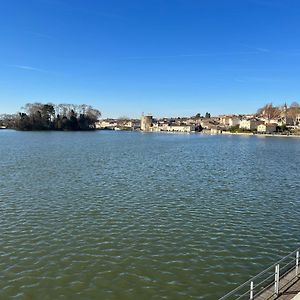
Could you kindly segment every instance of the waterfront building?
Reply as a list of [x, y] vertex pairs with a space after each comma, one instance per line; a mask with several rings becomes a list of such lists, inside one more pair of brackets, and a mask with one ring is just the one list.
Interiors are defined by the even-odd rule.
[[195, 125], [183, 125], [169, 124], [171, 125], [164, 123], [165, 124], [154, 123], [152, 127], [151, 126], [149, 131], [154, 132], [173, 132], [190, 133], [195, 131]]
[[127, 127], [133, 129], [131, 130], [136, 130], [140, 129], [141, 124], [140, 120], [133, 119], [133, 120], [128, 121], [126, 124]]
[[100, 120], [95, 123], [96, 130], [97, 129], [112, 129], [116, 128], [118, 124], [117, 123], [115, 120], [111, 119], [106, 119], [104, 120]]
[[264, 123], [265, 122], [255, 119], [244, 119], [243, 121], [242, 119], [239, 125], [240, 130], [241, 129], [248, 130], [256, 130], [259, 125]]
[[178, 132], [187, 133], [194, 132], [195, 130], [195, 126], [193, 125], [172, 125], [168, 126], [162, 127], [160, 131], [174, 132]]
[[166, 118], [158, 120], [154, 120], [152, 116], [151, 115], [147, 115], [147, 116], [142, 115], [141, 120], [141, 130], [147, 132], [178, 132], [187, 133], [194, 132], [195, 130], [195, 124], [186, 125], [186, 120], [180, 118], [174, 119], [166, 119]]
[[200, 124], [203, 129], [209, 129], [209, 130], [216, 127], [216, 126], [220, 124], [216, 121], [211, 119], [204, 119], [200, 121]]
[[230, 116], [228, 116], [224, 115], [226, 116], [221, 116], [220, 119], [220, 124], [225, 126], [226, 127], [231, 127], [239, 125], [241, 121], [240, 118], [240, 117], [232, 115]]
[[153, 116], [151, 115], [142, 115], [141, 120], [141, 130], [144, 131], [152, 131], [151, 129], [153, 126]]
[[261, 124], [257, 126], [257, 131], [260, 133], [266, 133], [268, 134], [276, 132], [276, 130], [277, 124], [273, 123], [264, 123], [266, 124]]

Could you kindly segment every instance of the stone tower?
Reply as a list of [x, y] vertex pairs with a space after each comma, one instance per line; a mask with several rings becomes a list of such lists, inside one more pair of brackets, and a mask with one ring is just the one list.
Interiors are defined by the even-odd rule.
[[141, 130], [144, 131], [151, 131], [151, 128], [153, 124], [153, 119], [152, 115], [146, 115], [146, 117], [143, 113], [141, 119]]

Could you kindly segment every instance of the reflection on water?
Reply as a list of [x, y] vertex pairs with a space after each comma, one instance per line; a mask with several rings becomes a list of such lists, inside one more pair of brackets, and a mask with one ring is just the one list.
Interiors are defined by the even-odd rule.
[[146, 134], [126, 132], [18, 132], [2, 130], [0, 137], [0, 299], [79, 299], [216, 299], [298, 246], [300, 233], [299, 219], [300, 215], [299, 195], [300, 185], [300, 139], [259, 138], [253, 137], [156, 134]]

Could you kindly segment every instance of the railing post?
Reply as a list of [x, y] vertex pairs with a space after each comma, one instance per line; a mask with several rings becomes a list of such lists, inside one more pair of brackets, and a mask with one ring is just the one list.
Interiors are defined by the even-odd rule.
[[297, 251], [296, 254], [296, 264], [295, 269], [296, 273], [296, 277], [298, 277], [299, 269], [299, 251]]
[[253, 296], [253, 289], [254, 291], [253, 285], [253, 281], [251, 281], [250, 284], [250, 296], [249, 300], [253, 300], [254, 299]]
[[274, 287], [276, 296], [278, 296], [279, 292], [279, 276], [280, 278], [279, 274], [280, 270], [279, 268], [279, 264], [278, 263], [275, 267], [275, 274]]

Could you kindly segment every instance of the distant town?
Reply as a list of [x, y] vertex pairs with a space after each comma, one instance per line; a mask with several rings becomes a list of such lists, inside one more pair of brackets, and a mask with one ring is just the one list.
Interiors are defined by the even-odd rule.
[[199, 113], [193, 116], [187, 117], [174, 117], [156, 118], [150, 114], [142, 114], [140, 119], [120, 118], [108, 118], [102, 119], [100, 111], [96, 110], [89, 106], [85, 105], [81, 105], [61, 104], [56, 106], [56, 111], [54, 104], [47, 104], [35, 103], [26, 105], [26, 112], [19, 113], [14, 115], [0, 115], [0, 129], [10, 128], [24, 130], [118, 130], [153, 132], [158, 132], [191, 133], [200, 132], [208, 134], [263, 134], [300, 136], [300, 106], [296, 101], [289, 105], [275, 106], [268, 104], [258, 110], [253, 114], [226, 115], [212, 116], [207, 111], [203, 116]]
[[203, 116], [199, 113], [194, 116], [188, 117], [154, 118], [155, 116], [142, 114], [141, 119], [105, 119], [97, 121], [96, 128], [100, 129], [115, 130], [140, 130], [146, 132], [174, 132], [185, 133], [200, 132], [208, 134], [266, 134], [291, 135], [300, 135], [300, 105], [295, 102], [289, 106], [285, 104], [279, 107], [268, 104], [261, 108], [254, 114], [226, 115], [214, 116], [207, 112]]

